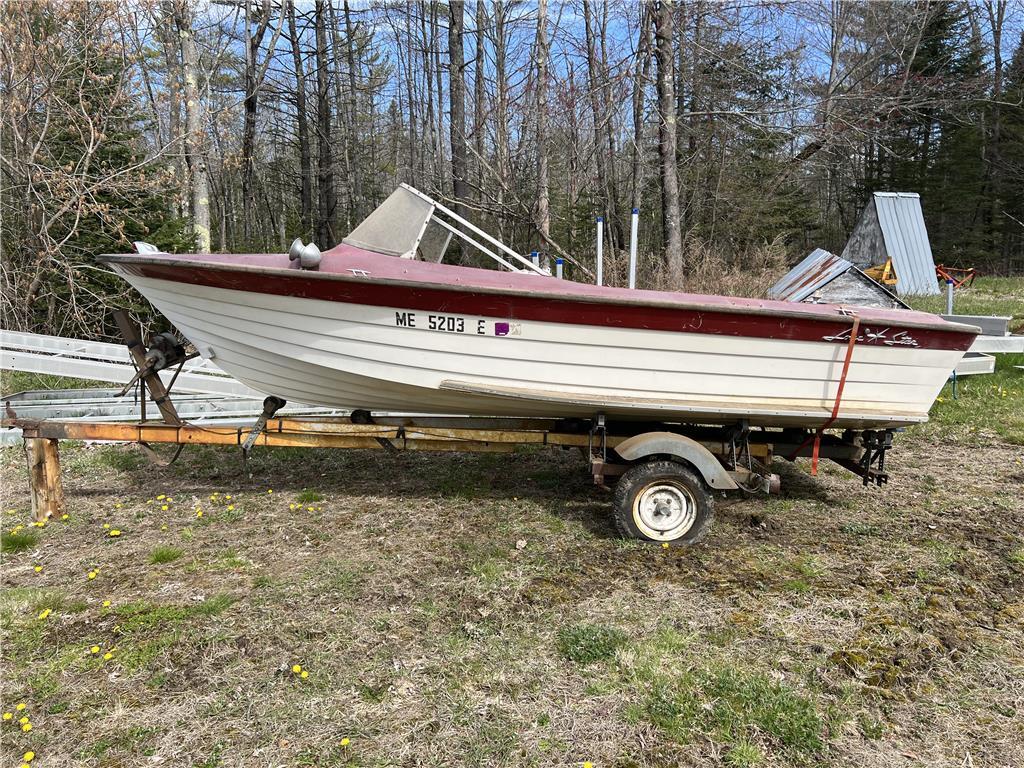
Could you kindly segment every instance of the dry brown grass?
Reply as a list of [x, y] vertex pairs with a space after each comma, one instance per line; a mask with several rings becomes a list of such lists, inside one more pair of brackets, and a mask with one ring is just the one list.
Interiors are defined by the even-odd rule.
[[[687, 765], [1000, 766], [1024, 765], [1024, 554], [1020, 538], [1024, 460], [1019, 449], [990, 436], [970, 453], [931, 438], [906, 435], [892, 459], [893, 486], [866, 490], [836, 468], [814, 480], [785, 465], [784, 492], [774, 499], [723, 503], [710, 540], [695, 550], [648, 548], [614, 538], [605, 495], [590, 487], [575, 454], [528, 452], [509, 457], [259, 450], [245, 472], [235, 452], [190, 447], [179, 466], [154, 469], [125, 447], [64, 447], [70, 520], [43, 529], [37, 547], [3, 556], [1, 700], [5, 711], [24, 700], [35, 727], [29, 734], [3, 723], [0, 764], [13, 766], [29, 747], [40, 766], [159, 765], [571, 766], [585, 762], [622, 768]], [[1, 453], [5, 530], [27, 517], [24, 461], [18, 450]], [[158, 547], [177, 547], [180, 558], [151, 563]], [[108, 662], [88, 652], [93, 644], [116, 649]], [[589, 646], [587, 627], [603, 627], [602, 641]], [[104, 522], [124, 531], [116, 541], [104, 536]], [[151, 498], [172, 495], [166, 513]], [[306, 680], [290, 672], [293, 663], [310, 671]]]

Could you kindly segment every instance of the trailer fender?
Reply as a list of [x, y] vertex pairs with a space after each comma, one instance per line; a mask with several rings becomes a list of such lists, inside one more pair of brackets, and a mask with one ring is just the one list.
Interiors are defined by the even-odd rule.
[[722, 490], [733, 490], [739, 487], [718, 459], [706, 448], [698, 442], [683, 435], [669, 432], [647, 432], [629, 438], [615, 446], [614, 450], [621, 458], [632, 462], [656, 455], [667, 455], [689, 463], [700, 473], [706, 483], [712, 488]]

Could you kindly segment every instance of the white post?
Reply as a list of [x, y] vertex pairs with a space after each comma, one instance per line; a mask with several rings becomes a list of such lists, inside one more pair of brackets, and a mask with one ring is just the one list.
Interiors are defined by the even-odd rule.
[[953, 280], [947, 280], [947, 298], [946, 305], [947, 309], [946, 314], [952, 316], [953, 312], [954, 284]]
[[563, 276], [563, 271], [564, 259], [561, 257], [556, 257], [556, 277], [562, 280]]
[[531, 260], [534, 266], [539, 268], [540, 264], [540, 256], [538, 251], [532, 251], [530, 255]]
[[632, 211], [630, 241], [629, 264], [629, 281], [628, 285], [631, 289], [636, 287], [636, 270], [639, 209], [635, 208]]
[[596, 285], [600, 286], [603, 285], [603, 217], [596, 217], [597, 235], [596, 270]]

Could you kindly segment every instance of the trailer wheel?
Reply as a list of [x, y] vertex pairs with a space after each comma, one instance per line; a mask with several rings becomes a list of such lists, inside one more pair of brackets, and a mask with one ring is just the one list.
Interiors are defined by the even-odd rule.
[[674, 542], [685, 545], [695, 544], [703, 539], [709, 531], [713, 520], [713, 499], [702, 480], [690, 469], [676, 462], [661, 460], [635, 465], [622, 475], [615, 489], [614, 516], [616, 526], [621, 536], [652, 542]]

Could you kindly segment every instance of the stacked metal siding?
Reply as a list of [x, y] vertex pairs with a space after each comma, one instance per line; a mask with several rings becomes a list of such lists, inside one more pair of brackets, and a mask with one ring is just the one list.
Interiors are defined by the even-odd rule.
[[823, 249], [818, 248], [793, 268], [770, 289], [768, 294], [769, 298], [794, 302], [801, 302], [809, 297], [817, 290], [848, 270], [853, 266], [850, 262]]
[[877, 192], [872, 197], [880, 227], [884, 239], [888, 257], [892, 259], [897, 278], [897, 292], [901, 295], [924, 295], [940, 293], [936, 277], [934, 260], [922, 212], [919, 195], [915, 193], [901, 193]]

